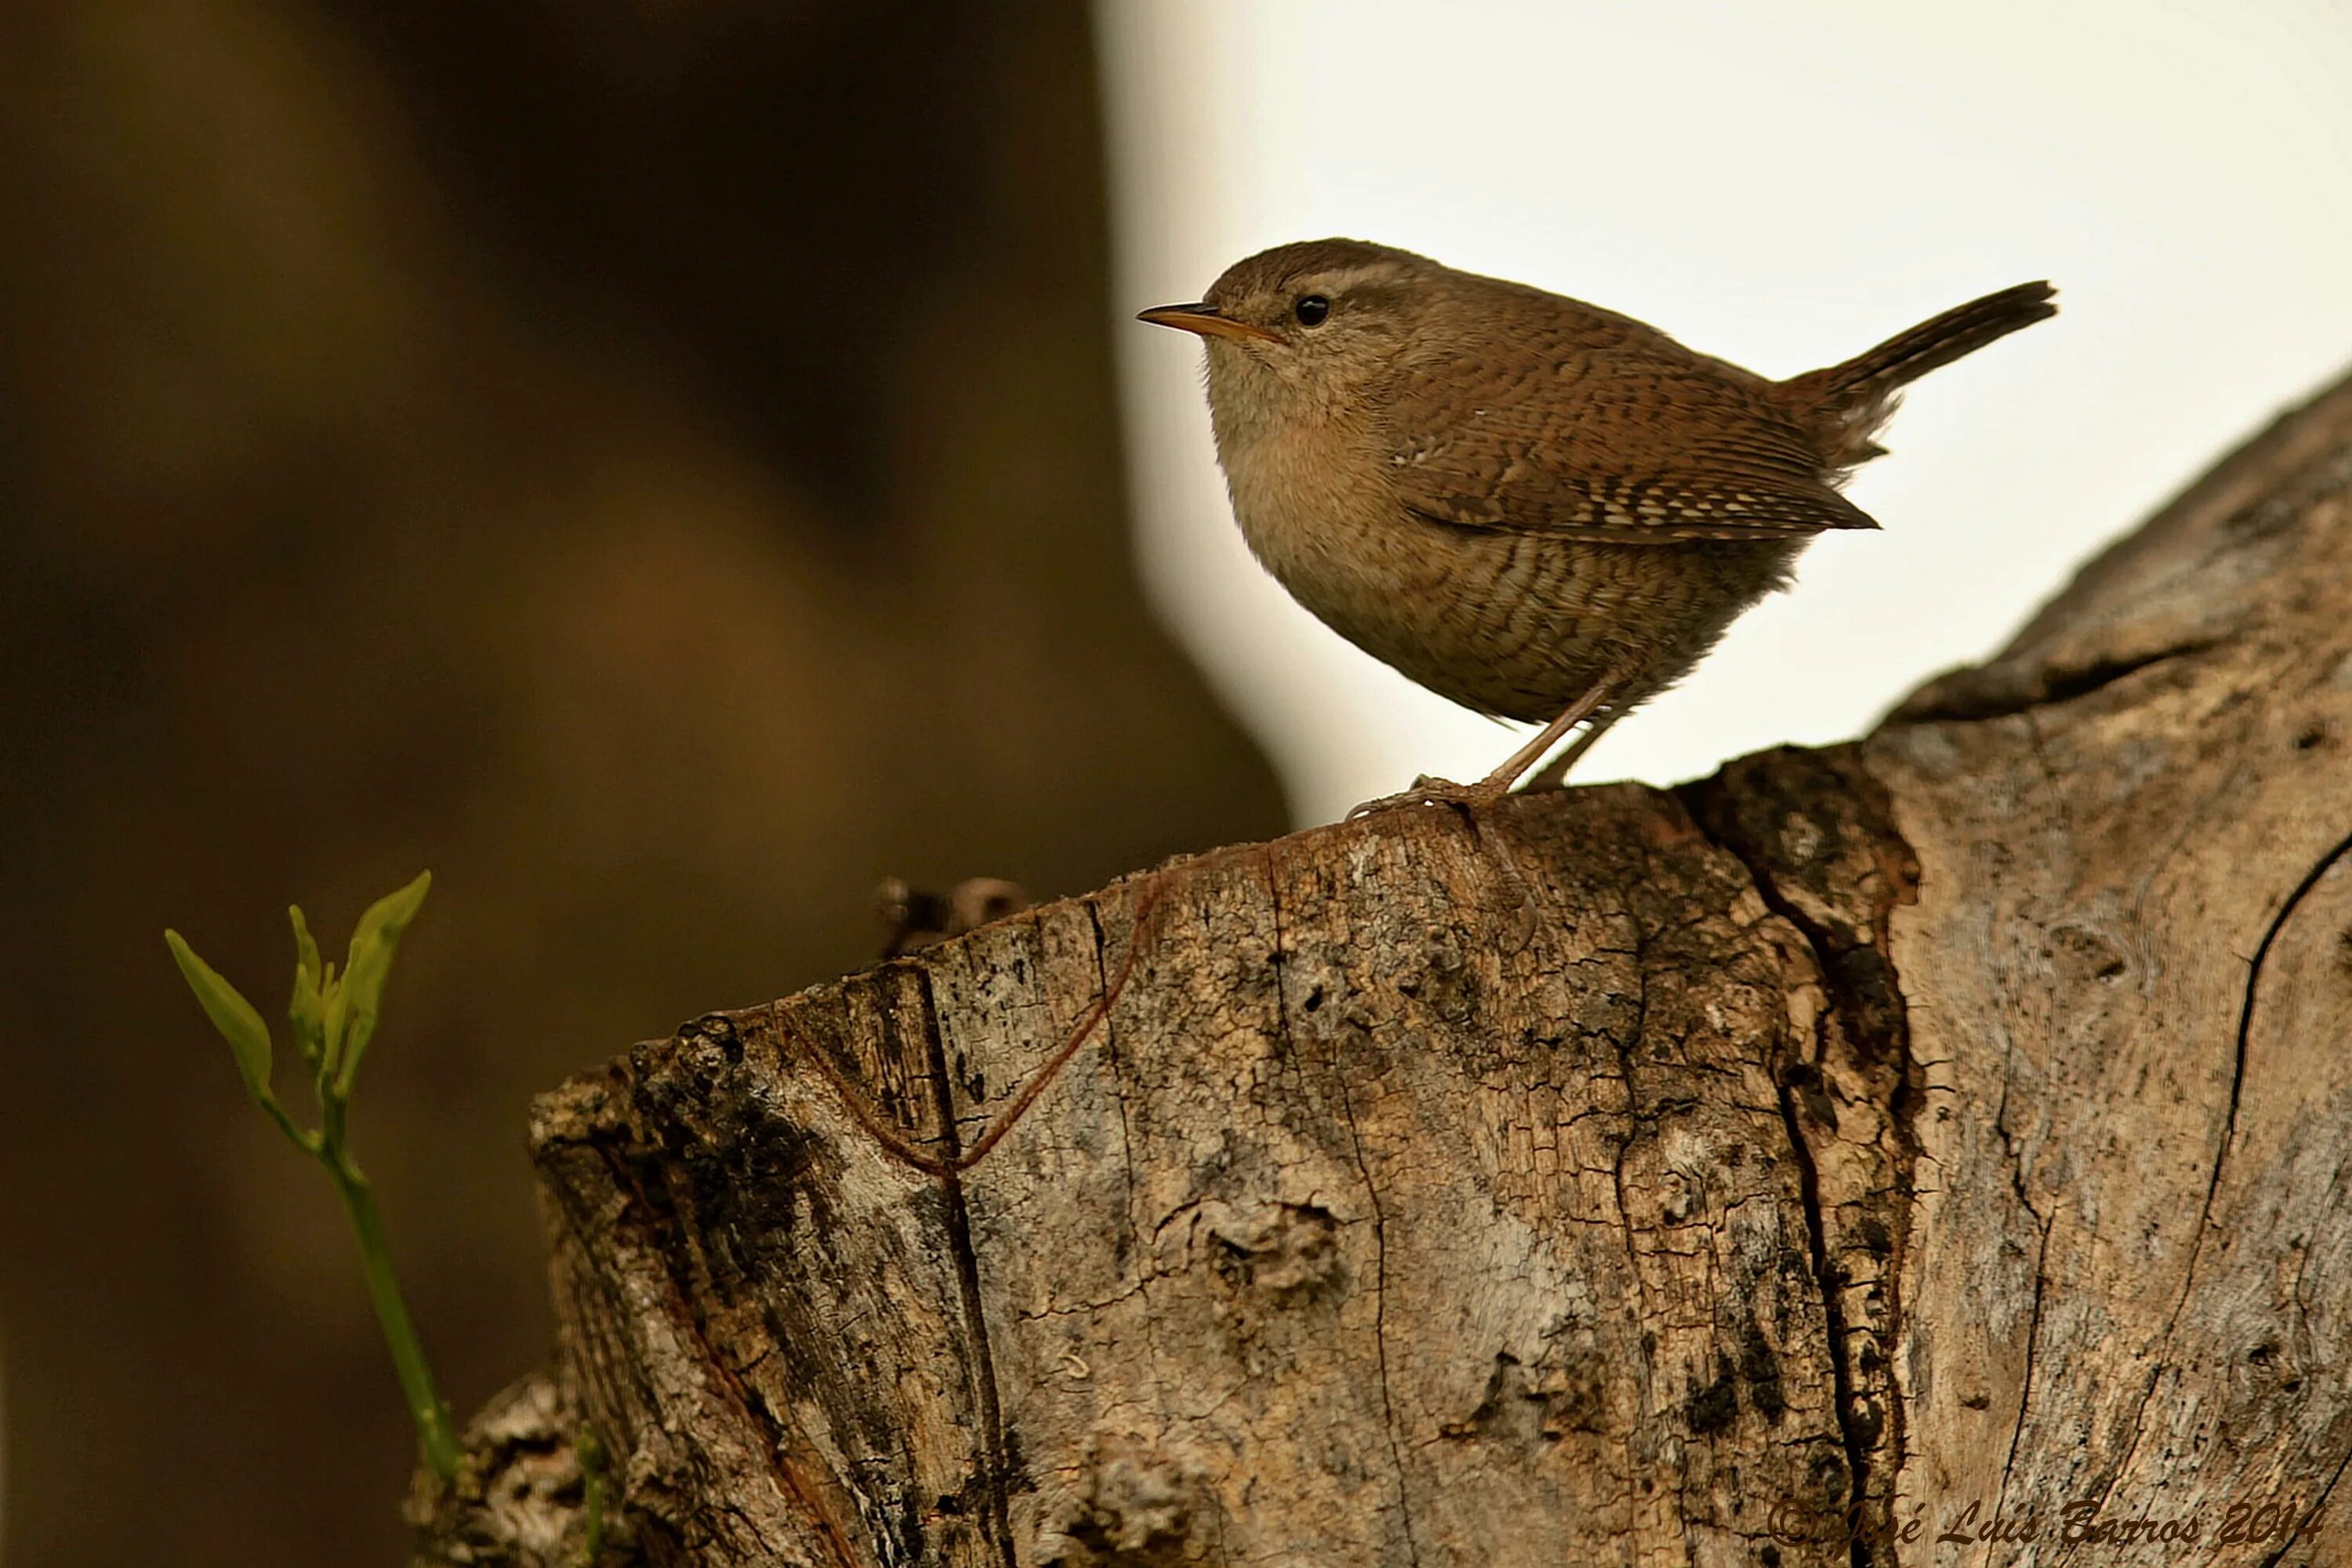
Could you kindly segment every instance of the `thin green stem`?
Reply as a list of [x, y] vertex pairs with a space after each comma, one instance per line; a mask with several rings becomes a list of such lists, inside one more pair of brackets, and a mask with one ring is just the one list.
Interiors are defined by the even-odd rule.
[[448, 1411], [439, 1394], [393, 1269], [383, 1226], [369, 1183], [335, 1137], [319, 1153], [342, 1197], [359, 1244], [368, 1289], [428, 1465], [445, 1488], [455, 1479], [460, 1450]]
[[593, 1568], [603, 1554], [606, 1486], [604, 1473], [605, 1455], [600, 1441], [583, 1426], [575, 1438], [575, 1449], [583, 1479], [584, 1504], [584, 1568]]
[[300, 1150], [315, 1157], [320, 1152], [319, 1135], [306, 1131], [298, 1126], [273, 1097], [265, 1094], [260, 1100], [261, 1107], [286, 1136]]

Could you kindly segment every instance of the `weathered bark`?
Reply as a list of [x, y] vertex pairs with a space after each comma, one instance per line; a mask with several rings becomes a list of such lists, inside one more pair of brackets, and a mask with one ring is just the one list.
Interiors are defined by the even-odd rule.
[[[1529, 879], [1541, 915], [1529, 934], [1487, 849], [1449, 812], [1412, 809], [1174, 864], [764, 1007], [709, 1016], [543, 1100], [531, 1129], [555, 1248], [560, 1385], [614, 1458], [611, 1485], [646, 1561], [667, 1563], [1851, 1564], [1966, 1561], [2352, 1562], [2352, 1508], [2325, 1509], [2352, 1442], [2352, 395], [2350, 382], [2267, 434], [2084, 574], [1993, 664], [1937, 681], [1857, 745], [1760, 754], [1675, 792], [1618, 784], [1511, 800], [1487, 824]], [[2116, 1521], [2172, 1521], [2168, 1539], [2064, 1545], [2072, 1504]], [[1986, 1556], [1934, 1538], [1995, 1521], [2033, 1544]]]

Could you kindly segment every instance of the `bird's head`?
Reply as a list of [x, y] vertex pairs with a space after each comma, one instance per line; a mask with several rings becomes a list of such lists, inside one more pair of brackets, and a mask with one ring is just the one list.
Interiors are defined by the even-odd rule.
[[1330, 416], [1360, 405], [1392, 375], [1444, 268], [1419, 256], [1356, 240], [1332, 239], [1284, 245], [1236, 262], [1219, 278], [1200, 302], [1142, 310], [1139, 320], [1197, 333], [1207, 345], [1209, 398], [1222, 435], [1270, 419]]

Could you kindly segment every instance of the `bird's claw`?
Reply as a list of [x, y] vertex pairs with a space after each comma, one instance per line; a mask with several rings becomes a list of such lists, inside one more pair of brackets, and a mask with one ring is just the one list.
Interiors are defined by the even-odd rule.
[[1346, 820], [1352, 821], [1396, 808], [1413, 805], [1446, 805], [1471, 815], [1497, 802], [1505, 792], [1486, 783], [1466, 785], [1422, 774], [1410, 789], [1360, 804], [1348, 813]]

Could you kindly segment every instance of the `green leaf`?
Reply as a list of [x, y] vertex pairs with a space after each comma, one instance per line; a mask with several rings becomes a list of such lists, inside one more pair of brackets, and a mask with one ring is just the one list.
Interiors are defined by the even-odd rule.
[[324, 1013], [323, 1027], [324, 1046], [320, 1072], [322, 1087], [326, 1076], [332, 1072], [346, 1030], [346, 1015], [344, 992], [332, 960], [324, 964], [321, 984]]
[[298, 905], [289, 910], [298, 949], [298, 966], [288, 1012], [298, 1045], [315, 1075], [325, 1070], [327, 1044], [325, 1035], [326, 1009], [320, 984], [322, 973], [318, 948], [307, 928], [305, 918]]
[[228, 1043], [249, 1093], [264, 1107], [273, 1104], [269, 1085], [272, 1048], [268, 1031], [259, 1013], [231, 984], [194, 954], [175, 931], [166, 930], [166, 942], [184, 976], [215, 1028]]
[[317, 990], [320, 983], [321, 968], [319, 950], [308, 929], [305, 918], [299, 905], [289, 906], [289, 912], [298, 947], [298, 964], [301, 973], [310, 980], [313, 990]]
[[427, 870], [402, 889], [377, 900], [362, 918], [352, 938], [339, 996], [346, 1030], [335, 1086], [338, 1094], [348, 1094], [362, 1057], [373, 1035], [380, 1007], [381, 997], [400, 938], [418, 910], [429, 889], [432, 875]]

